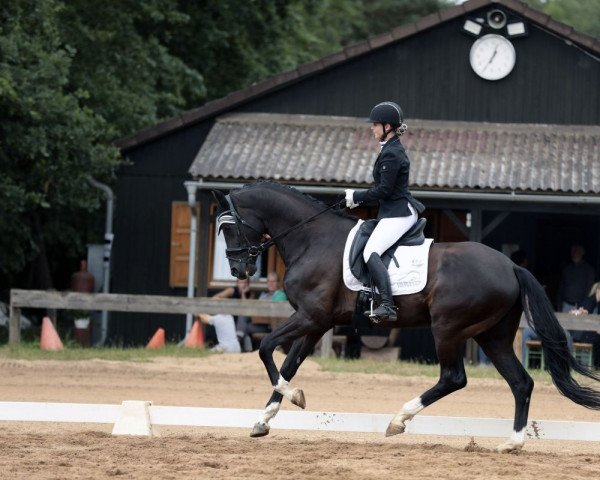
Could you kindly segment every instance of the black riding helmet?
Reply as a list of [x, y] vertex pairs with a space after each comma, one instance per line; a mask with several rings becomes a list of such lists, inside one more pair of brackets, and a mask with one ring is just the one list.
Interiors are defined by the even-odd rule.
[[403, 123], [403, 112], [399, 105], [393, 102], [382, 102], [373, 107], [367, 122], [374, 123], [390, 124], [395, 127], [397, 127]]

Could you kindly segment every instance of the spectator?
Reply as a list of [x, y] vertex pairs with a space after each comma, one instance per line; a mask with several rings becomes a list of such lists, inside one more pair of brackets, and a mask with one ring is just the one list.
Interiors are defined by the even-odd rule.
[[255, 294], [250, 289], [250, 283], [248, 278], [242, 280], [238, 279], [235, 287], [228, 287], [214, 295], [214, 298], [229, 298], [250, 299], [255, 298]]
[[567, 265], [563, 271], [559, 287], [557, 299], [557, 310], [564, 312], [569, 312], [579, 307], [588, 294], [594, 282], [595, 274], [594, 268], [592, 267], [583, 259], [585, 252], [584, 248], [578, 244], [574, 244], [571, 248], [571, 262]]
[[576, 314], [600, 314], [600, 281], [593, 284], [589, 293], [589, 296], [584, 299], [580, 307], [570, 312]]
[[267, 292], [262, 292], [259, 296], [259, 300], [283, 301], [287, 301], [287, 296], [283, 290], [279, 289], [279, 281], [277, 272], [273, 271], [267, 275]]
[[203, 324], [212, 325], [215, 329], [217, 339], [217, 343], [211, 350], [215, 352], [224, 353], [240, 353], [241, 351], [240, 345], [236, 333], [235, 324], [233, 316], [226, 314], [209, 315], [200, 312], [197, 317]]
[[[284, 291], [279, 288], [279, 282], [278, 275], [274, 270], [267, 275], [267, 291], [261, 292], [259, 295], [258, 299], [266, 301], [288, 301]], [[277, 319], [275, 318], [266, 318], [256, 317], [264, 320], [260, 323], [255, 323], [249, 322], [246, 326], [244, 333], [251, 338], [253, 334], [261, 333], [263, 334], [270, 333], [276, 325]], [[251, 348], [255, 348], [253, 344]]]
[[[583, 300], [580, 307], [571, 311], [570, 313], [576, 315], [584, 315], [588, 314], [595, 315], [600, 315], [600, 281], [593, 284], [588, 297]], [[598, 332], [590, 331], [580, 331], [576, 330], [571, 332], [574, 341], [577, 342], [591, 343], [593, 346], [593, 355], [596, 367], [600, 365], [600, 336]], [[599, 323], [600, 321], [600, 317], [598, 317]]]
[[[214, 295], [214, 298], [225, 298], [240, 299], [244, 300], [249, 299], [256, 299], [256, 293], [250, 290], [250, 284], [249, 279], [238, 279], [235, 287], [228, 287]], [[252, 341], [247, 332], [248, 330], [248, 325], [251, 324], [251, 318], [248, 316], [241, 315], [233, 317], [236, 328], [236, 333], [243, 347], [243, 351], [252, 351]]]

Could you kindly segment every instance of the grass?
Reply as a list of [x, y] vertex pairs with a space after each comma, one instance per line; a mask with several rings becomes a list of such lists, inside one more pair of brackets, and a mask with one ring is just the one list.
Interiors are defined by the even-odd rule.
[[[325, 359], [318, 357], [313, 357], [313, 360], [320, 365], [323, 371], [347, 373], [386, 374], [401, 376], [420, 376], [436, 378], [439, 377], [439, 365], [435, 364], [424, 364], [406, 361], [391, 361], [389, 362], [365, 359], [353, 360], [334, 358]], [[502, 377], [494, 367], [482, 367], [470, 365], [466, 365], [465, 368], [467, 374], [467, 378], [479, 378], [502, 379]], [[532, 377], [536, 381], [551, 383], [551, 379], [548, 372], [537, 369], [532, 369], [527, 371]]]
[[[67, 342], [63, 351], [50, 351], [40, 350], [38, 342], [22, 342], [16, 346], [0, 345], [0, 358], [8, 359], [78, 361], [97, 359], [113, 361], [149, 362], [156, 358], [163, 357], [186, 358], [199, 358], [212, 354], [206, 349], [197, 349], [181, 348], [168, 342], [164, 348], [155, 350], [148, 350], [142, 347], [134, 348], [113, 347], [97, 348], [82, 348], [73, 342]], [[439, 366], [435, 364], [426, 364], [404, 361], [380, 361], [368, 359], [351, 360], [336, 358], [325, 359], [318, 356], [310, 357], [317, 363], [323, 371], [343, 373], [387, 374], [407, 377], [412, 376], [419, 376], [435, 378], [439, 377]], [[502, 378], [495, 368], [466, 365], [467, 378], [483, 378], [498, 379]], [[548, 372], [534, 369], [528, 371], [536, 382], [551, 382]]]
[[0, 346], [0, 358], [30, 360], [51, 360], [74, 361], [97, 359], [113, 361], [149, 362], [158, 357], [195, 358], [203, 357], [212, 354], [206, 349], [181, 348], [173, 344], [166, 344], [163, 349], [149, 350], [142, 347], [136, 348], [109, 347], [101, 348], [81, 348], [75, 344], [71, 345], [67, 343], [63, 351], [50, 351], [40, 350], [38, 342], [22, 342], [16, 346], [10, 346], [6, 345]]

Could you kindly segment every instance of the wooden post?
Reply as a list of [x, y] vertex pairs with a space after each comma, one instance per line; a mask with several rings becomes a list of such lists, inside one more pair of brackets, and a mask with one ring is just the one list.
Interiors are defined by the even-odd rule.
[[9, 336], [8, 341], [9, 345], [19, 344], [21, 339], [20, 332], [20, 322], [21, 310], [19, 307], [13, 306], [11, 301], [9, 316]]
[[331, 357], [333, 349], [332, 350], [333, 336], [333, 329], [329, 329], [323, 336], [321, 340], [321, 358], [327, 358]]

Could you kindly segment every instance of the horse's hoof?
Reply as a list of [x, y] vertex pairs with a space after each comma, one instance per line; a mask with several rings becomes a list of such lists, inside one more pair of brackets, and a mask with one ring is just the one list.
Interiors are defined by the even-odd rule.
[[302, 390], [300, 389], [295, 389], [293, 393], [291, 398], [291, 402], [302, 409], [305, 409], [306, 403], [304, 394]]
[[509, 453], [519, 451], [523, 448], [523, 445], [515, 444], [510, 441], [508, 441], [496, 447], [496, 451], [500, 453]]
[[405, 429], [405, 425], [400, 425], [392, 423], [390, 423], [387, 428], [385, 434], [386, 437], [393, 436], [395, 435], [404, 433]]
[[268, 435], [270, 429], [269, 425], [264, 423], [259, 422], [254, 425], [254, 426], [250, 436], [255, 438], [258, 437], [262, 437]]

